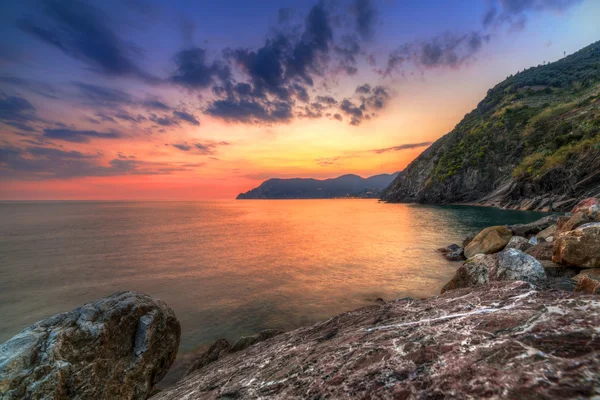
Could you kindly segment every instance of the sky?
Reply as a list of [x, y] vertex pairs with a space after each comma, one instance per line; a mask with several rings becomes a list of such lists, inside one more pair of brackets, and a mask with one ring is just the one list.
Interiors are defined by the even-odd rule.
[[161, 1], [139, 0], [76, 1], [62, 0], [6, 0], [0, 3], [0, 164], [0, 200], [135, 199], [170, 200], [233, 198], [272, 177], [330, 178], [349, 173], [366, 176], [401, 171], [431, 143], [450, 131], [485, 95], [488, 89], [520, 70], [556, 60], [600, 39], [600, 1], [596, 0], [281, 0]]

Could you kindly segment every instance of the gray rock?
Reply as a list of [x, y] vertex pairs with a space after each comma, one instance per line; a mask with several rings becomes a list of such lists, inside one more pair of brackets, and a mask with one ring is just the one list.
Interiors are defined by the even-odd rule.
[[557, 223], [559, 216], [557, 215], [551, 215], [543, 218], [537, 221], [527, 224], [520, 224], [509, 226], [509, 228], [513, 231], [513, 235], [527, 237], [530, 235], [535, 235], [547, 228]]
[[510, 240], [508, 244], [506, 245], [505, 250], [513, 248], [519, 250], [524, 251], [533, 246], [528, 239], [525, 238], [520, 236], [513, 236]]
[[0, 346], [0, 398], [8, 399], [146, 399], [151, 392], [153, 387], [167, 372], [176, 357], [180, 338], [180, 325], [173, 311], [162, 301], [149, 296], [132, 292], [120, 292], [65, 313], [56, 315], [32, 325]]
[[208, 368], [204, 368], [189, 375], [176, 385], [155, 395], [152, 400], [208, 399], [542, 399], [594, 398], [600, 394], [600, 373], [598, 329], [600, 325], [600, 297], [562, 291], [537, 291], [525, 282], [495, 282], [481, 287], [455, 290], [423, 301], [399, 300], [380, 305], [374, 305], [339, 315], [322, 322], [286, 333], [218, 360]]
[[479, 286], [495, 281], [503, 281], [520, 280], [525, 281], [537, 286], [544, 287], [546, 280], [546, 275], [543, 267], [538, 260], [516, 249], [508, 249], [497, 254], [487, 255], [480, 254], [473, 257], [466, 261], [456, 272], [454, 276], [442, 289], [442, 293], [459, 288]]

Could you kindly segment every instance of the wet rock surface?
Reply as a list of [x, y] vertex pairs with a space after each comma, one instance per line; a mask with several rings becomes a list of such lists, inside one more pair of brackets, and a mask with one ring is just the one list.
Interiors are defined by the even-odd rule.
[[144, 399], [150, 394], [153, 387], [167, 372], [176, 357], [180, 336], [180, 325], [173, 311], [161, 300], [134, 292], [121, 292], [41, 321], [31, 326], [0, 346], [0, 398], [5, 399]]
[[337, 316], [318, 324], [283, 334], [236, 353], [229, 354], [205, 368], [195, 371], [175, 386], [155, 395], [152, 399], [181, 399], [334, 398], [338, 399], [375, 398], [403, 399], [464, 398], [586, 398], [600, 395], [600, 337], [597, 332], [600, 321], [600, 300], [599, 296], [559, 291], [537, 291], [526, 282], [496, 282], [480, 287], [454, 290], [443, 295], [422, 301], [402, 300], [364, 308]]
[[509, 242], [512, 237], [512, 233], [511, 230], [503, 226], [493, 226], [483, 230], [464, 248], [464, 254], [466, 258], [470, 258], [478, 254], [489, 254], [497, 252], [503, 249]]

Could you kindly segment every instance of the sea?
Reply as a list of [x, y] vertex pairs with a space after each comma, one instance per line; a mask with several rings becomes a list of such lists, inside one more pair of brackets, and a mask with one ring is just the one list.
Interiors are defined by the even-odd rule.
[[339, 313], [375, 303], [376, 299], [390, 300], [407, 297], [418, 299], [436, 295], [460, 264], [447, 261], [435, 250], [452, 243], [461, 243], [464, 237], [490, 225], [525, 223], [541, 218], [544, 213], [501, 210], [487, 207], [390, 204], [364, 199], [334, 199], [330, 200], [237, 200], [171, 202], [0, 202], [0, 342], [4, 342], [34, 322], [119, 291], [133, 290], [161, 298], [174, 310], [183, 327], [179, 354], [190, 353], [221, 338], [232, 340], [269, 328], [289, 330], [325, 319]]

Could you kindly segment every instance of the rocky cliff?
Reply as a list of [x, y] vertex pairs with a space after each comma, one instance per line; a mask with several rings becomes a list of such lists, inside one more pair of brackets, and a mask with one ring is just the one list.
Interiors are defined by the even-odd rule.
[[381, 199], [392, 202], [447, 203], [476, 203], [516, 209], [567, 211], [580, 199], [600, 195], [600, 41], [554, 63], [528, 69], [510, 77], [489, 91], [483, 101], [458, 124], [455, 129], [434, 143], [407, 167], [382, 193]]

